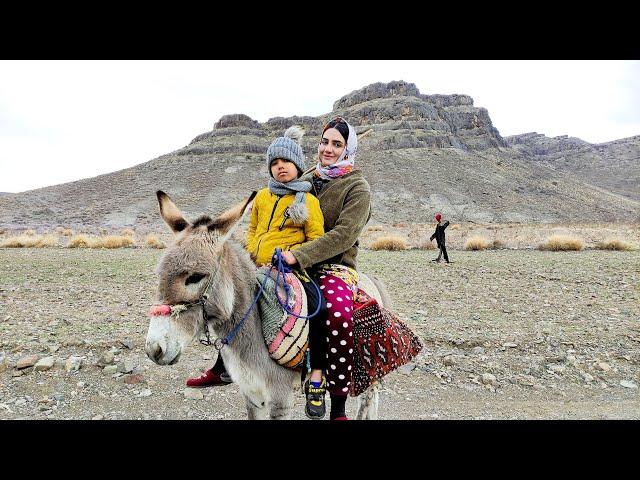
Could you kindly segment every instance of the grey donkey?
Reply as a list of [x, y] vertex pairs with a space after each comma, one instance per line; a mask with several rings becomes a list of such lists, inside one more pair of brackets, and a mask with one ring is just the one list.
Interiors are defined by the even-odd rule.
[[[152, 312], [145, 347], [147, 355], [158, 365], [169, 365], [177, 363], [183, 351], [194, 339], [208, 333], [213, 338], [224, 338], [236, 327], [251, 304], [257, 291], [256, 266], [249, 254], [232, 236], [255, 193], [214, 219], [204, 215], [191, 224], [165, 192], [157, 191], [161, 216], [175, 234], [174, 241], [167, 249], [158, 266], [159, 283], [157, 299], [166, 310]], [[238, 386], [244, 398], [249, 419], [287, 419], [291, 417], [295, 390], [300, 387], [300, 372], [278, 365], [269, 355], [263, 335], [258, 309], [254, 307], [228, 345], [224, 345], [219, 352], [232, 379]], [[377, 419], [378, 401], [378, 384], [374, 384], [358, 397], [357, 419]], [[385, 306], [390, 307], [389, 295], [380, 280], [361, 274], [365, 290]]]

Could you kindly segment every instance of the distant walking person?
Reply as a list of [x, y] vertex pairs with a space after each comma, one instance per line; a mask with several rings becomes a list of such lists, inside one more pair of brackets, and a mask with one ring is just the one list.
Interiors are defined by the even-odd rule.
[[446, 249], [445, 240], [445, 230], [449, 224], [449, 220], [444, 223], [441, 223], [442, 216], [439, 212], [435, 216], [437, 223], [435, 231], [430, 238], [431, 242], [435, 237], [440, 252], [437, 258], [431, 261], [436, 262], [440, 262], [443, 254], [444, 258], [447, 264], [450, 263], [447, 253]]

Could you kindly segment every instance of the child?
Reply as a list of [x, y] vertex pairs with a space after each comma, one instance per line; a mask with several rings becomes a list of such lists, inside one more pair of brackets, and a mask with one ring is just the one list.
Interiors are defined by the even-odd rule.
[[[247, 249], [258, 266], [270, 263], [277, 247], [284, 251], [291, 250], [324, 234], [324, 220], [318, 199], [308, 192], [312, 189], [311, 182], [297, 180], [305, 169], [305, 159], [299, 142], [304, 133], [302, 129], [293, 125], [280, 137], [273, 141], [267, 150], [266, 161], [270, 177], [268, 187], [260, 190], [254, 198], [247, 235]], [[326, 385], [323, 373], [326, 368], [326, 304], [322, 295], [318, 298], [316, 290], [310, 283], [302, 281], [303, 285], [307, 293], [308, 311], [313, 314], [320, 301], [321, 307], [317, 315], [309, 320], [309, 335], [310, 361], [312, 370], [311, 381], [304, 383], [307, 400], [305, 412], [309, 418], [323, 418], [326, 410], [324, 400]], [[215, 366], [198, 379], [192, 379], [187, 382], [187, 386], [207, 386], [213, 384], [225, 384], [230, 382], [214, 382], [201, 378], [206, 377], [222, 376], [225, 368], [220, 355]]]
[[436, 262], [440, 262], [443, 254], [444, 254], [444, 258], [447, 263], [450, 263], [448, 257], [446, 249], [445, 240], [445, 230], [449, 224], [449, 221], [447, 221], [443, 224], [441, 224], [441, 220], [442, 216], [439, 212], [435, 216], [437, 223], [435, 231], [430, 238], [431, 242], [435, 237], [440, 252], [437, 258], [431, 261]]

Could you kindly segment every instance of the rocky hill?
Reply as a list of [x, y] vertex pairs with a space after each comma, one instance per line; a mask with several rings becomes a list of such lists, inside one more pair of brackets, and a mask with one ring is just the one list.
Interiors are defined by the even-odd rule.
[[550, 138], [534, 132], [504, 138], [508, 145], [532, 160], [555, 170], [567, 173], [584, 182], [636, 200], [640, 200], [640, 135], [610, 142], [599, 144], [591, 144], [574, 137], [563, 136]]
[[159, 218], [155, 195], [157, 189], [166, 190], [191, 219], [203, 213], [214, 214], [267, 184], [268, 176], [264, 162], [264, 154], [270, 142], [292, 124], [303, 125], [308, 133], [302, 142], [309, 166], [313, 162], [322, 125], [334, 115], [343, 115], [360, 132], [372, 130], [360, 143], [356, 164], [365, 172], [373, 191], [373, 223], [408, 222], [430, 222], [435, 211], [441, 211], [454, 221], [518, 222], [639, 221], [640, 201], [638, 192], [640, 136], [597, 145], [564, 137], [549, 138], [534, 133], [503, 138], [493, 125], [486, 109], [473, 106], [473, 98], [465, 95], [423, 95], [413, 84], [398, 81], [373, 84], [344, 96], [334, 103], [332, 112], [316, 117], [276, 117], [260, 123], [243, 114], [225, 115], [216, 122], [212, 130], [198, 135], [185, 147], [136, 166], [101, 176], [0, 197], [0, 226], [21, 226], [38, 227], [91, 225], [115, 228], [125, 226], [153, 229], [165, 228]]

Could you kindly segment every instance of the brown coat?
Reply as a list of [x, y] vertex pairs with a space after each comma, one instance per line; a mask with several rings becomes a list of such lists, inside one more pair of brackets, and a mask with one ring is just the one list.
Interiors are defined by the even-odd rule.
[[[315, 265], [327, 263], [332, 264], [340, 264], [356, 269], [356, 258], [358, 250], [358, 238], [371, 216], [371, 195], [370, 186], [360, 170], [356, 170], [328, 182], [317, 195], [324, 218], [325, 235], [301, 246], [291, 252], [295, 257], [301, 268], [305, 269]], [[299, 179], [312, 181], [312, 174], [308, 172]], [[313, 188], [311, 193], [316, 193]]]

